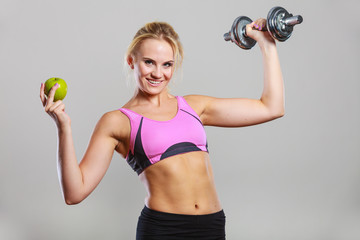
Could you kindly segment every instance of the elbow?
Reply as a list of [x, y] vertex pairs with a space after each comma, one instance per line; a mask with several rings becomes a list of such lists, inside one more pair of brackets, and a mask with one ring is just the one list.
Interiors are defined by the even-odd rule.
[[65, 199], [66, 206], [67, 205], [76, 205], [80, 203], [82, 201], [75, 201], [67, 199]]
[[76, 197], [78, 198], [73, 197], [70, 197], [64, 196], [64, 200], [67, 206], [68, 205], [76, 205], [80, 203], [84, 200], [84, 198]]
[[276, 116], [276, 118], [282, 118], [285, 114], [285, 110], [281, 110], [283, 111], [279, 111]]
[[272, 120], [283, 117], [285, 114], [285, 105], [283, 100], [275, 101], [265, 101], [261, 99], [260, 99], [264, 105], [265, 107], [267, 112], [266, 113], [268, 117], [269, 120]]
[[276, 120], [278, 118], [279, 118], [283, 117], [285, 114], [285, 106], [283, 101], [281, 105], [280, 103], [277, 108], [276, 108], [274, 112]]
[[64, 201], [66, 205], [76, 205], [80, 203], [86, 198], [88, 194], [85, 193], [83, 189], [84, 188], [78, 188], [74, 189], [64, 188], [64, 187], [60, 190], [62, 190], [62, 196]]
[[277, 119], [283, 117], [285, 115], [285, 111], [282, 107], [282, 109], [278, 109], [277, 111], [273, 111], [271, 115], [271, 119], [274, 119], [272, 120]]

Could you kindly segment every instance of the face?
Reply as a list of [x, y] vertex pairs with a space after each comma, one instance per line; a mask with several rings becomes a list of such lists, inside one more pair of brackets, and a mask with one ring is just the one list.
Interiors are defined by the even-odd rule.
[[135, 59], [129, 58], [128, 61], [130, 66], [134, 69], [134, 73], [138, 86], [139, 90], [147, 94], [154, 95], [159, 94], [168, 88], [167, 86], [173, 74], [174, 68], [174, 56], [172, 48], [170, 44], [164, 40], [150, 39], [142, 41], [141, 45], [135, 55]]

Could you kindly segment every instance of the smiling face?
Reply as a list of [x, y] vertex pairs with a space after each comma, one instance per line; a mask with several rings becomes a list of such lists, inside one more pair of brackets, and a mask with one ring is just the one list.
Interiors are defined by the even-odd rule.
[[139, 90], [146, 94], [152, 95], [156, 95], [161, 93], [165, 90], [167, 90], [167, 86], [173, 74], [174, 70], [174, 55], [173, 50], [170, 44], [164, 40], [156, 39], [147, 39], [142, 42], [140, 46], [136, 52], [134, 57], [129, 57], [128, 62], [131, 68], [134, 69], [134, 74], [137, 84]]

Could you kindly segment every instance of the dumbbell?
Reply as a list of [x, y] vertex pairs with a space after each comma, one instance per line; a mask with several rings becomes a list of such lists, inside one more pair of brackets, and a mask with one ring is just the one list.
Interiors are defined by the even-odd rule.
[[[291, 36], [294, 26], [298, 24], [302, 23], [303, 19], [301, 15], [294, 16], [282, 7], [277, 6], [272, 8], [269, 12], [267, 16], [266, 23], [266, 27], [265, 31], [267, 30], [273, 38], [281, 42], [285, 41]], [[256, 41], [246, 35], [246, 25], [253, 22], [249, 17], [241, 16], [236, 18], [229, 32], [224, 34], [225, 41], [229, 41], [233, 42], [240, 47], [247, 50], [252, 48], [256, 43]]]

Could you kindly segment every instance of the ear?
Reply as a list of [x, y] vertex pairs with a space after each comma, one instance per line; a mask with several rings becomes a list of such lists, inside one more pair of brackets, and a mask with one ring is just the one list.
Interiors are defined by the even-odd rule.
[[134, 60], [132, 56], [128, 56], [127, 58], [127, 62], [131, 69], [134, 69]]

